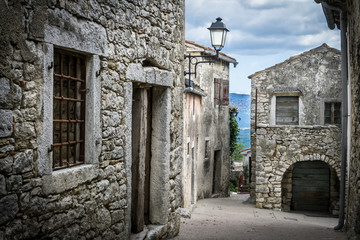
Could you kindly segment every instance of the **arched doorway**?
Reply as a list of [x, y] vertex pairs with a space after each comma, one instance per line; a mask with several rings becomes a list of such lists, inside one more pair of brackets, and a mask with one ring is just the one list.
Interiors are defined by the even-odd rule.
[[292, 179], [293, 177], [292, 186], [292, 197], [291, 208], [292, 210], [311, 211], [315, 211], [328, 212], [330, 205], [330, 168], [325, 162], [317, 161], [312, 162], [299, 162], [294, 165]]
[[284, 174], [282, 181], [282, 210], [286, 211], [294, 210], [303, 211], [330, 212], [334, 215], [338, 215], [339, 187], [339, 181], [335, 170], [326, 163], [322, 161], [305, 161], [303, 162], [298, 162], [289, 167]]

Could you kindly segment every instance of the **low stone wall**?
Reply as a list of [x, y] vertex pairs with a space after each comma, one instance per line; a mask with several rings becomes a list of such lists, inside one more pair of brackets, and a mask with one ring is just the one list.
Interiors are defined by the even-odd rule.
[[[256, 134], [256, 167], [255, 171], [256, 179], [256, 204], [257, 208], [282, 209], [282, 188], [289, 189], [286, 187], [291, 185], [291, 168], [294, 163], [304, 161], [321, 161], [326, 162], [338, 177], [340, 177], [340, 161], [341, 147], [340, 143], [341, 135], [341, 128], [334, 126], [277, 126], [259, 125]], [[284, 203], [287, 205], [289, 196], [285, 195]]]

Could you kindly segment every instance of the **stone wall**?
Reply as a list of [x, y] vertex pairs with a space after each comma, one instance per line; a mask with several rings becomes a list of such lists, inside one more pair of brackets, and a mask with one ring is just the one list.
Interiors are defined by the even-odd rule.
[[[341, 102], [340, 51], [331, 48], [324, 44], [319, 47], [290, 58], [286, 61], [251, 75], [252, 87], [251, 121], [252, 129], [251, 135], [252, 155], [252, 173], [251, 196], [256, 199], [256, 206], [262, 208], [275, 208], [287, 210], [291, 195], [291, 169], [293, 164], [300, 161], [325, 161], [339, 176], [340, 164], [341, 128], [337, 125], [329, 125], [324, 123], [324, 102]], [[299, 125], [275, 125], [276, 96], [298, 96]], [[332, 201], [336, 203], [338, 196], [334, 192]]]
[[[255, 172], [256, 178], [256, 207], [263, 208], [290, 210], [285, 206], [281, 206], [283, 193], [288, 198], [292, 197], [286, 193], [291, 194], [291, 187], [283, 184], [291, 184], [291, 171], [293, 166], [296, 162], [311, 161], [322, 161], [327, 163], [336, 173], [337, 177], [340, 177], [340, 163], [339, 159], [341, 154], [341, 146], [338, 144], [341, 139], [341, 130], [337, 127], [287, 127], [281, 126], [277, 127], [260, 125], [257, 130], [256, 143], [256, 149], [257, 153], [256, 160], [256, 168]], [[334, 197], [334, 201], [338, 201], [338, 193]], [[288, 205], [290, 199], [284, 201]]]
[[[229, 109], [227, 104], [215, 104], [214, 95], [214, 78], [220, 78], [229, 81], [230, 62], [223, 59], [220, 59], [211, 64], [205, 63], [197, 65], [197, 77], [191, 76], [195, 88], [200, 90], [206, 95], [202, 96], [191, 93], [185, 93], [184, 122], [184, 158], [185, 160], [183, 164], [184, 206], [188, 208], [192, 204], [196, 203], [197, 199], [210, 198], [213, 194], [224, 197], [229, 196], [230, 160], [230, 153], [229, 142], [230, 138], [229, 121]], [[209, 51], [205, 46], [189, 44], [187, 40], [186, 45], [187, 54], [196, 55], [205, 54], [205, 47]], [[194, 192], [195, 196], [192, 202], [190, 201], [191, 189], [191, 166], [193, 160], [195, 168], [194, 173], [195, 182], [194, 185]], [[215, 157], [219, 162], [218, 168], [214, 169]], [[191, 151], [193, 147], [195, 151], [193, 158]], [[196, 59], [199, 61], [205, 61], [210, 59]], [[235, 58], [230, 60], [236, 62]], [[185, 64], [187, 72], [187, 65]], [[195, 98], [195, 105], [193, 102]], [[195, 106], [194, 110], [191, 109]]]
[[[184, 27], [184, 1], [155, 1], [149, 0], [127, 1], [52, 1], [0, 1], [0, 41], [2, 47], [0, 51], [0, 207], [0, 239], [56, 238], [109, 239], [128, 239], [130, 234], [131, 184], [131, 109], [133, 82], [139, 82], [155, 88], [155, 101], [164, 107], [153, 121], [157, 128], [166, 121], [168, 128], [153, 138], [160, 139], [157, 146], [164, 146], [165, 154], [159, 153], [158, 159], [166, 163], [169, 168], [159, 169], [161, 184], [154, 191], [162, 191], [161, 198], [153, 201], [162, 212], [152, 213], [152, 223], [156, 225], [151, 227], [148, 236], [154, 238], [164, 238], [176, 235], [179, 229], [180, 217], [177, 211], [181, 204], [182, 122], [183, 63]], [[87, 57], [86, 136], [85, 164], [68, 169], [53, 171], [51, 160], [52, 153], [48, 151], [52, 142], [52, 73], [53, 51], [58, 48], [83, 54]]]
[[351, 108], [350, 113], [351, 122], [350, 126], [350, 134], [351, 138], [350, 147], [349, 172], [348, 199], [346, 219], [346, 226], [349, 231], [349, 237], [353, 237], [350, 239], [358, 239], [360, 235], [360, 169], [360, 142], [359, 140], [360, 124], [360, 55], [359, 50], [360, 42], [360, 3], [357, 1], [347, 1], [348, 17], [348, 34], [349, 38], [348, 42], [349, 62], [350, 73], [349, 71], [350, 87], [351, 101], [350, 104]]

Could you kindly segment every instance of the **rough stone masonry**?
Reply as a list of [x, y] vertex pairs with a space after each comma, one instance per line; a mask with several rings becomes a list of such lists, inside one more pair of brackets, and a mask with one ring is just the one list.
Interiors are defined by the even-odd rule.
[[[289, 210], [295, 207], [292, 190], [293, 182], [292, 174], [295, 163], [304, 162], [309, 163], [314, 161], [325, 162], [329, 169], [330, 188], [329, 209], [333, 214], [337, 214], [339, 197], [340, 158], [341, 148], [341, 129], [340, 124], [332, 123], [327, 123], [325, 112], [326, 106], [332, 106], [336, 103], [341, 103], [340, 51], [324, 45], [310, 50], [276, 65], [251, 75], [252, 85], [251, 121], [252, 127], [251, 139], [252, 151], [252, 195], [256, 200], [256, 207], [263, 208]], [[286, 99], [285, 103], [278, 102], [278, 99]]]
[[[150, 209], [149, 238], [164, 238], [176, 235], [179, 229], [180, 217], [177, 211], [181, 202], [180, 176], [182, 157], [182, 110], [184, 34], [184, 0], [159, 1], [149, 0], [123, 1], [81, 0], [75, 2], [64, 0], [37, 1], [25, 0], [21, 1], [0, 1], [0, 172], [0, 239], [126, 239], [130, 237], [131, 180], [131, 145], [132, 95], [135, 84], [153, 89], [153, 141], [152, 156], [154, 164], [150, 186]], [[51, 146], [53, 139], [53, 91], [54, 51], [65, 51], [85, 57], [86, 73], [86, 95], [84, 164], [59, 170], [53, 170]]]

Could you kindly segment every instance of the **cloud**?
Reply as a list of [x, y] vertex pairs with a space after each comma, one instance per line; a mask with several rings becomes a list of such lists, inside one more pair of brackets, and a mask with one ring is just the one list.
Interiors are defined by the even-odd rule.
[[[185, 10], [186, 18], [185, 35], [186, 39], [205, 45], [210, 45], [209, 33], [207, 29], [216, 17], [221, 17], [229, 30], [228, 38], [223, 52], [238, 59], [244, 65], [232, 71], [232, 75], [246, 80], [246, 74], [261, 70], [265, 66], [275, 65], [278, 61], [287, 59], [293, 54], [297, 54], [319, 46], [324, 42], [333, 47], [340, 48], [339, 31], [329, 30], [327, 26], [321, 5], [315, 3], [314, 0], [198, 0], [186, 0]], [[253, 61], [264, 64], [257, 64], [250, 66]], [[250, 68], [253, 72], [248, 72]], [[237, 91], [235, 88], [230, 90]], [[234, 87], [233, 83], [230, 87]]]
[[324, 31], [319, 32], [321, 33], [304, 35], [301, 36], [297, 39], [298, 43], [299, 44], [303, 46], [309, 46], [318, 45], [320, 41], [321, 42], [326, 42], [330, 45], [337, 46], [340, 44], [340, 40], [338, 36], [338, 34], [332, 34], [335, 32]]

